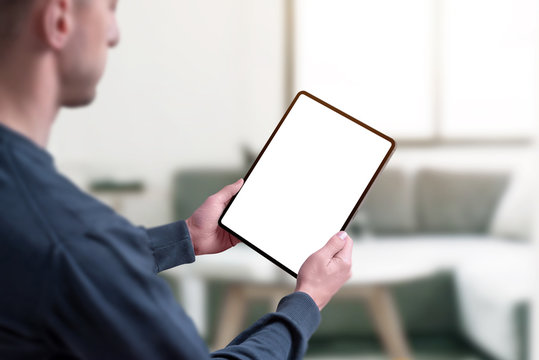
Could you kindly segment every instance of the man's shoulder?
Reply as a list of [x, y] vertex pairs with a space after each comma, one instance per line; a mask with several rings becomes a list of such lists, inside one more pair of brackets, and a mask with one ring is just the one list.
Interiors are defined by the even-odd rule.
[[6, 154], [0, 151], [0, 197], [2, 201], [0, 208], [0, 235], [5, 243], [17, 243], [17, 246], [28, 248], [41, 248], [44, 252], [50, 246], [83, 241], [101, 236], [107, 240], [119, 237], [117, 236], [107, 236], [129, 233], [130, 237], [143, 235], [141, 229], [132, 225], [107, 205], [88, 194], [51, 166], [32, 167], [15, 159], [8, 161]]

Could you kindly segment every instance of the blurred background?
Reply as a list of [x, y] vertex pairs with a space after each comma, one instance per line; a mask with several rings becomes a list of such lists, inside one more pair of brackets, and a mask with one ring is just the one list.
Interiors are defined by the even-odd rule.
[[[365, 200], [348, 231], [355, 241], [354, 277], [324, 310], [322, 324], [311, 340], [307, 359], [535, 359], [531, 306], [536, 297], [537, 230], [536, 192], [539, 127], [539, 0], [172, 0], [150, 1], [121, 1], [118, 12], [122, 39], [119, 48], [112, 50], [96, 102], [86, 109], [64, 110], [54, 127], [49, 148], [64, 174], [138, 225], [152, 226], [186, 218], [210, 195], [245, 174], [298, 91], [305, 90], [396, 139], [397, 150]], [[163, 274], [212, 349], [223, 346], [258, 317], [274, 309], [279, 298], [294, 287], [290, 277], [241, 244], [224, 254], [207, 256]]]

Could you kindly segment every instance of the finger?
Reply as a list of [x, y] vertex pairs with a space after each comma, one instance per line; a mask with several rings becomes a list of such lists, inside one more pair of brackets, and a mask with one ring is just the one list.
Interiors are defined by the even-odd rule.
[[231, 247], [233, 247], [237, 245], [237, 244], [241, 242], [241, 241], [231, 234], [229, 233], [227, 233], [229, 242], [231, 245]]
[[231, 242], [233, 245], [234, 246], [240, 243], [241, 241], [235, 237], [233, 235], [231, 238]]
[[[324, 256], [330, 259], [332, 258], [339, 252], [343, 249], [346, 243], [347, 234], [344, 232], [339, 232], [330, 238], [330, 239], [326, 244], [320, 251], [320, 252], [324, 254]], [[340, 237], [344, 235], [344, 240]]]
[[228, 185], [221, 189], [218, 193], [214, 194], [219, 200], [221, 202], [226, 204], [241, 188], [244, 182], [242, 178], [239, 179], [239, 180], [232, 184]]
[[352, 259], [353, 241], [348, 235], [345, 239], [345, 244], [343, 248], [338, 252], [334, 255], [334, 258], [338, 258], [347, 263], [350, 263]]

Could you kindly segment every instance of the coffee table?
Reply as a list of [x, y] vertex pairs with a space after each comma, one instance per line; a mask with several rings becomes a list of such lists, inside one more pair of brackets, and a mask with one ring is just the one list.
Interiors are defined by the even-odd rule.
[[[198, 257], [194, 264], [175, 268], [167, 271], [168, 275], [177, 281], [181, 291], [182, 303], [203, 336], [207, 333], [206, 325], [207, 281], [220, 280], [225, 281], [227, 285], [226, 295], [223, 300], [215, 340], [211, 348], [218, 349], [224, 347], [245, 328], [244, 321], [249, 302], [255, 300], [265, 300], [268, 304], [268, 311], [274, 311], [280, 299], [294, 290], [296, 280], [244, 245], [240, 244], [224, 253]], [[390, 359], [411, 359], [412, 355], [403, 331], [398, 310], [395, 306], [391, 290], [394, 285], [427, 277], [440, 270], [435, 263], [425, 262], [409, 262], [403, 261], [405, 255], [393, 246], [388, 246], [384, 243], [365, 240], [354, 245], [352, 277], [337, 294], [338, 298], [355, 299], [365, 302], [380, 339]]]

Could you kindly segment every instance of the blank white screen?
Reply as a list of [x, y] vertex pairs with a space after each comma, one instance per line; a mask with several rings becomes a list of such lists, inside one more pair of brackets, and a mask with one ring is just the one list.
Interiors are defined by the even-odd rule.
[[391, 147], [391, 142], [303, 94], [299, 97], [222, 219], [223, 224], [264, 252], [296, 273], [306, 258], [325, 244], [331, 236], [340, 230]]

